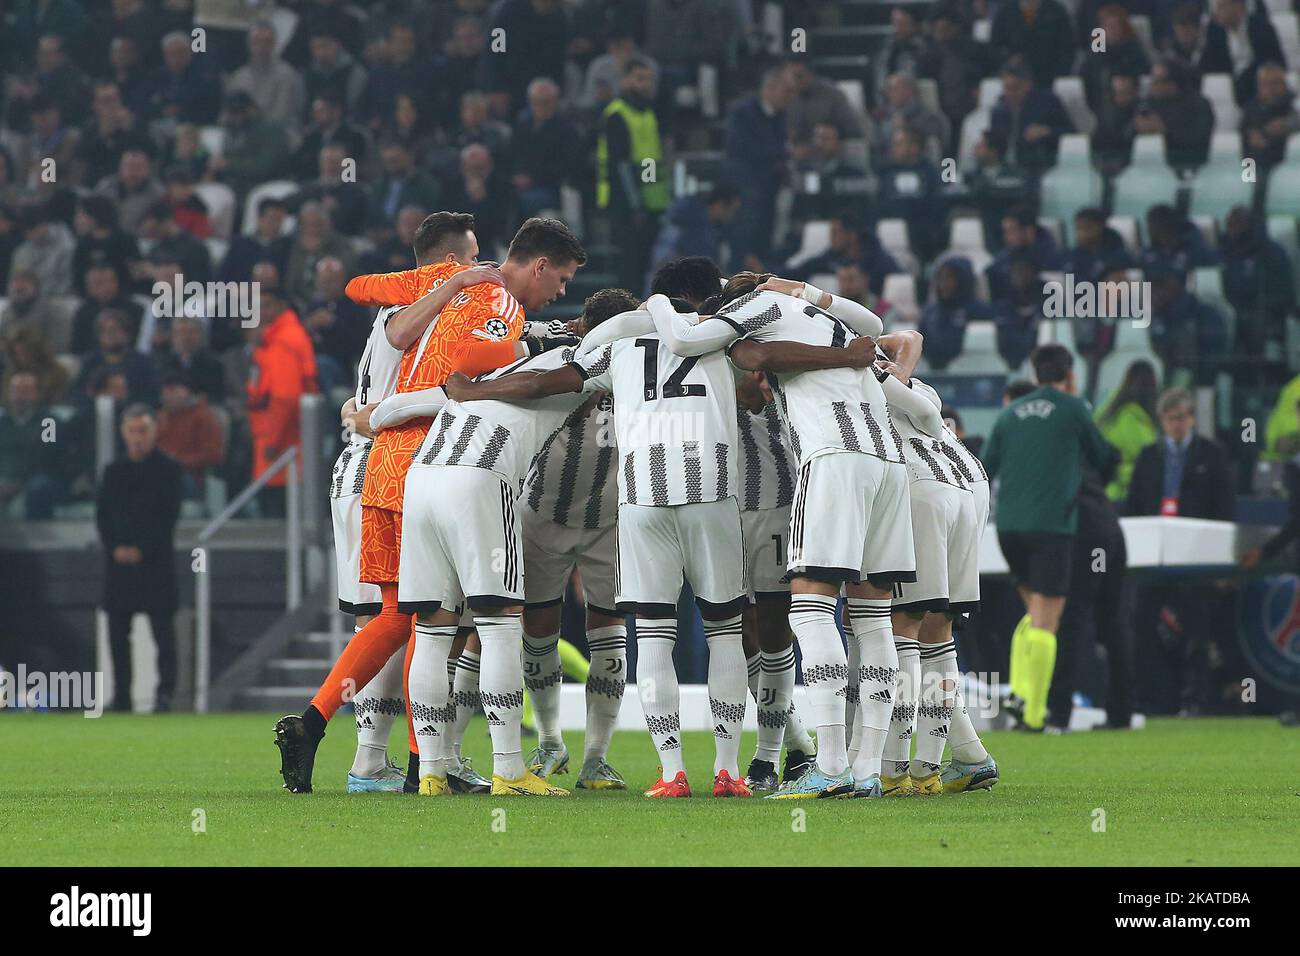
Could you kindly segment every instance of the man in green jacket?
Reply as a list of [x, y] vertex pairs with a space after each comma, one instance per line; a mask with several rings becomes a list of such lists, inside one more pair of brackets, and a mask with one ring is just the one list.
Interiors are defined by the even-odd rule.
[[1089, 406], [1078, 397], [1071, 352], [1056, 344], [1037, 347], [1031, 356], [1038, 388], [1008, 405], [996, 421], [984, 450], [984, 463], [990, 479], [999, 478], [996, 519], [999, 543], [1027, 609], [1011, 640], [1011, 685], [1013, 710], [1023, 705], [1023, 722], [1034, 731], [1043, 728], [1056, 653], [1056, 637], [1070, 583], [1081, 460], [1100, 470], [1110, 462], [1112, 451], [1094, 423]]

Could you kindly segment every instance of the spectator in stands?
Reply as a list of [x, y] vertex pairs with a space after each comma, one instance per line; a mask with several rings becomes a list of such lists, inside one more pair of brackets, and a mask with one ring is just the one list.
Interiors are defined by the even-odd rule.
[[314, 291], [303, 313], [303, 324], [311, 338], [315, 354], [320, 390], [328, 394], [333, 388], [350, 385], [352, 369], [356, 367], [370, 331], [371, 312], [353, 302], [344, 292], [350, 273], [345, 272], [341, 260], [327, 255], [316, 263]]
[[[1061, 101], [1049, 88], [1034, 88], [1032, 76], [1023, 64], [1012, 59], [1001, 69], [1002, 92], [991, 113], [989, 129], [989, 144], [1007, 165], [1036, 175], [1055, 165], [1060, 136], [1075, 129]], [[1019, 10], [1015, 5], [1006, 5], [1002, 9]], [[1034, 4], [1040, 0], [1027, 0]]]
[[1073, 30], [1069, 16], [1064, 6], [1056, 0], [1010, 0], [1000, 5], [993, 17], [990, 43], [1000, 57], [1023, 56], [1035, 85], [1047, 89], [1055, 78], [1070, 73], [1075, 57]]
[[863, 262], [851, 260], [842, 263], [836, 271], [838, 295], [856, 302], [864, 306], [881, 318], [885, 328], [892, 328], [900, 318], [898, 312], [890, 302], [870, 290], [870, 273]]
[[[351, 108], [359, 102], [366, 84], [367, 73], [344, 47], [331, 26], [317, 21], [311, 32], [310, 45], [310, 61], [304, 73], [304, 84], [307, 103], [313, 104], [322, 96], [339, 106], [341, 112], [344, 105]], [[320, 147], [317, 143], [312, 153]]]
[[1255, 96], [1255, 75], [1259, 66], [1269, 62], [1286, 63], [1286, 58], [1266, 8], [1261, 4], [1252, 9], [1245, 0], [1212, 0], [1210, 6], [1211, 18], [1206, 31], [1205, 44], [1199, 63], [1201, 74], [1231, 74], [1234, 79], [1234, 92], [1238, 105], [1244, 106]]
[[1175, 169], [1184, 170], [1203, 165], [1207, 158], [1214, 125], [1214, 114], [1210, 102], [1200, 91], [1192, 74], [1178, 64], [1161, 61], [1152, 66], [1150, 96], [1140, 101], [1134, 119], [1134, 131], [1138, 134], [1158, 134], [1164, 136], [1166, 162]]
[[214, 158], [203, 141], [199, 127], [190, 123], [182, 123], [177, 125], [174, 135], [170, 143], [164, 144], [163, 169], [180, 166], [185, 169], [196, 183], [208, 177], [210, 163]]
[[291, 239], [283, 233], [288, 208], [283, 200], [269, 197], [258, 202], [256, 227], [251, 235], [237, 235], [233, 238], [221, 268], [220, 279], [224, 282], [234, 281], [241, 282], [250, 281], [253, 267], [257, 262], [267, 260], [274, 262], [282, 272], [287, 263]]
[[[1173, 387], [1162, 393], [1157, 408], [1164, 437], [1140, 452], [1131, 475], [1125, 511], [1128, 515], [1173, 515], [1231, 522], [1235, 512], [1232, 475], [1225, 450], [1214, 440], [1196, 434], [1193, 396], [1184, 388]], [[1141, 619], [1147, 626], [1139, 628], [1138, 673], [1150, 675], [1143, 685], [1151, 712], [1167, 712], [1178, 705], [1180, 716], [1195, 716], [1206, 706], [1211, 636], [1209, 590], [1201, 583], [1148, 588]], [[1174, 691], [1178, 699], [1175, 704], [1166, 690]]]
[[[518, 214], [521, 219], [535, 215], [544, 209], [558, 210], [560, 206], [560, 188], [571, 175], [576, 163], [574, 148], [579, 139], [576, 128], [559, 113], [561, 87], [548, 78], [539, 77], [527, 85], [527, 105], [517, 117], [512, 138], [513, 174], [511, 180], [518, 198]], [[636, 60], [630, 64], [622, 82], [619, 95], [606, 109], [616, 111], [605, 117], [605, 136], [613, 136], [612, 127], [620, 123], [627, 129], [631, 120], [625, 110], [639, 111], [653, 119], [654, 72], [647, 62]]]
[[1106, 494], [1111, 501], [1122, 502], [1126, 500], [1134, 466], [1140, 453], [1158, 438], [1156, 404], [1159, 389], [1155, 370], [1151, 363], [1142, 358], [1129, 365], [1120, 384], [1098, 409], [1096, 420], [1099, 428], [1109, 444], [1119, 452], [1120, 459], [1113, 478], [1106, 486]]
[[283, 176], [290, 167], [290, 145], [285, 125], [264, 117], [252, 96], [245, 91], [235, 90], [226, 95], [222, 117], [224, 140], [222, 155], [209, 160], [209, 170], [235, 191], [237, 202], [242, 202], [252, 188], [260, 183]]
[[1281, 355], [1284, 348], [1287, 321], [1295, 309], [1295, 294], [1291, 261], [1282, 246], [1269, 237], [1264, 223], [1242, 205], [1229, 212], [1221, 244], [1223, 263], [1223, 291], [1236, 316], [1234, 354], [1259, 359], [1271, 353]]
[[1107, 224], [1105, 212], [1095, 207], [1085, 207], [1076, 213], [1074, 219], [1075, 246], [1065, 253], [1061, 266], [1063, 271], [1074, 276], [1076, 282], [1089, 281], [1100, 282], [1105, 274], [1118, 268], [1127, 268], [1134, 264], [1120, 234]]
[[1095, 23], [1089, 24], [1085, 35], [1090, 37], [1094, 28], [1102, 29], [1105, 40], [1104, 49], [1095, 51], [1090, 48], [1083, 60], [1080, 72], [1088, 105], [1095, 115], [1099, 112], [1113, 76], [1139, 77], [1146, 74], [1150, 68], [1150, 62], [1132, 26], [1128, 12], [1119, 3], [1109, 3], [1097, 10]]
[[594, 58], [587, 67], [583, 90], [578, 102], [581, 107], [599, 113], [619, 93], [627, 64], [636, 58], [643, 60], [652, 71], [657, 90], [660, 71], [657, 63], [646, 54], [639, 51], [635, 34], [624, 25], [620, 24], [606, 35], [606, 52]]
[[4, 407], [0, 411], [0, 516], [18, 497], [23, 496], [24, 516], [27, 520], [47, 520], [53, 517], [53, 507], [59, 497], [56, 426], [41, 396], [37, 377], [27, 370], [7, 376]]
[[891, 9], [891, 33], [889, 39], [877, 58], [875, 77], [875, 88], [878, 94], [885, 90], [890, 76], [900, 73], [905, 73], [915, 76], [923, 75], [923, 70], [933, 57], [931, 40], [922, 31], [915, 14], [909, 7], [897, 6]]
[[173, 216], [171, 208], [165, 201], [151, 207], [142, 217], [138, 231], [142, 247], [146, 249], [154, 281], [172, 281], [173, 273], [167, 273], [160, 277], [158, 266], [176, 264], [185, 281], [207, 282], [212, 274], [210, 253], [205, 243], [183, 229]]
[[83, 127], [77, 148], [78, 180], [85, 185], [93, 185], [116, 171], [122, 152], [130, 146], [149, 149], [151, 144], [138, 117], [134, 116], [124, 104], [119, 86], [110, 81], [100, 81], [93, 86], [92, 115]]
[[[79, 132], [65, 123], [59, 104], [51, 98], [41, 95], [32, 101], [28, 135], [24, 137], [18, 179], [39, 192], [56, 180], [60, 170], [70, 177], [76, 170], [74, 158], [79, 147]], [[52, 169], [56, 178], [53, 182], [48, 178]]]
[[795, 198], [792, 216], [797, 226], [807, 221], [829, 219], [847, 205], [860, 205], [868, 201], [872, 183], [866, 170], [850, 162], [845, 156], [845, 146], [838, 127], [826, 121], [815, 126], [811, 147], [796, 164]]
[[437, 63], [424, 52], [417, 43], [414, 26], [410, 21], [398, 20], [390, 25], [387, 37], [378, 45], [382, 55], [369, 71], [367, 82], [355, 115], [366, 117], [372, 129], [377, 128], [392, 111], [397, 95], [406, 90], [424, 99], [431, 89]]
[[486, 64], [489, 57], [486, 31], [482, 22], [474, 16], [456, 16], [452, 25], [451, 34], [443, 48], [443, 62], [433, 94], [435, 100], [427, 109], [430, 118], [448, 130], [454, 127], [462, 95], [472, 89], [482, 89], [486, 82]]
[[15, 207], [9, 207], [0, 202], [0, 277], [6, 277], [10, 274], [13, 255], [21, 241], [21, 226]]
[[[21, 185], [18, 181], [16, 164], [12, 155], [4, 146], [0, 144], [0, 209], [4, 209], [8, 206], [16, 206], [20, 201], [23, 190]], [[0, 267], [5, 264], [0, 261]], [[7, 271], [0, 274], [7, 274]]]
[[195, 192], [195, 179], [193, 173], [183, 165], [170, 167], [164, 174], [165, 190], [165, 200], [171, 209], [173, 217], [182, 230], [199, 239], [206, 239], [211, 237], [213, 233], [207, 205]]
[[1008, 257], [1008, 284], [1001, 296], [995, 298], [993, 306], [994, 318], [997, 325], [997, 345], [999, 353], [1010, 369], [1018, 369], [1029, 356], [1038, 341], [1038, 327], [1044, 316], [1045, 292], [1034, 257], [1028, 250], [1017, 250]]
[[[474, 229], [480, 248], [485, 254], [509, 239], [511, 198], [508, 186], [497, 171], [491, 152], [480, 142], [463, 147], [457, 178], [448, 184], [444, 204], [447, 209], [471, 213], [474, 217]], [[400, 255], [409, 257], [411, 245], [409, 241], [401, 244]]]
[[1093, 162], [1104, 175], [1115, 175], [1130, 163], [1135, 135], [1135, 124], [1139, 102], [1139, 86], [1137, 77], [1120, 74], [1112, 74], [1104, 97], [1097, 111], [1097, 124], [1091, 140]]
[[894, 148], [895, 134], [900, 128], [909, 128], [921, 137], [924, 156], [932, 163], [938, 163], [945, 154], [950, 137], [950, 131], [945, 117], [926, 108], [920, 99], [915, 76], [905, 73], [895, 73], [887, 79], [881, 107], [876, 111], [872, 139], [873, 154], [877, 164], [890, 163], [890, 155]]
[[3, 351], [4, 387], [11, 377], [22, 372], [29, 372], [36, 377], [40, 399], [43, 403], [56, 404], [65, 400], [70, 377], [68, 371], [56, 358], [42, 333], [31, 326], [14, 328], [10, 333], [0, 337], [0, 347]]
[[1284, 158], [1289, 137], [1300, 129], [1300, 118], [1293, 104], [1295, 94], [1288, 86], [1284, 68], [1275, 61], [1259, 65], [1256, 71], [1256, 95], [1243, 109], [1242, 121], [1243, 155], [1253, 158], [1265, 175]]
[[383, 138], [398, 141], [405, 144], [417, 161], [423, 163], [431, 157], [435, 148], [436, 137], [430, 110], [408, 93], [402, 92], [395, 99], [393, 109], [384, 127]]
[[151, 86], [149, 72], [144, 66], [141, 53], [142, 49], [157, 50], [158, 39], [150, 41], [147, 47], [142, 47], [139, 41], [129, 36], [120, 35], [113, 38], [109, 46], [110, 71], [109, 77], [120, 92], [122, 102], [142, 131], [150, 116]]
[[189, 499], [202, 499], [206, 474], [221, 463], [224, 457], [225, 445], [221, 423], [203, 393], [195, 391], [188, 375], [179, 369], [170, 369], [161, 375], [161, 406], [158, 417], [158, 448], [181, 466], [183, 497]]
[[17, 269], [27, 269], [36, 275], [42, 293], [49, 296], [65, 295], [72, 290], [72, 262], [75, 249], [75, 241], [70, 229], [57, 219], [52, 208], [47, 203], [26, 208], [22, 214], [24, 240], [16, 247], [11, 258], [10, 275]]
[[[253, 479], [260, 477], [285, 450], [301, 444], [300, 421], [300, 402], [302, 395], [317, 392], [315, 355], [311, 340], [282, 291], [264, 284], [260, 290], [260, 323], [245, 332], [252, 350], [252, 372], [247, 383], [248, 418], [253, 441]], [[283, 516], [287, 474], [282, 470], [270, 479], [259, 499], [264, 515]]]
[[992, 69], [989, 48], [971, 38], [969, 25], [956, 6], [940, 4], [932, 15], [930, 23], [933, 42], [929, 63], [920, 69], [921, 76], [931, 76], [937, 81], [939, 105], [948, 121], [951, 139], [944, 147], [950, 150], [957, 141], [964, 118], [976, 107], [980, 80]]
[[203, 321], [196, 316], [182, 315], [172, 318], [170, 330], [169, 350], [158, 359], [164, 378], [167, 374], [179, 373], [184, 375], [191, 389], [213, 404], [223, 403], [226, 393], [224, 371], [218, 359], [205, 347]]
[[320, 152], [317, 178], [307, 183], [286, 201], [287, 211], [296, 211], [308, 202], [318, 202], [330, 213], [331, 221], [339, 232], [348, 236], [360, 236], [365, 232], [369, 217], [371, 197], [357, 179], [340, 144], [331, 144], [323, 147]]
[[989, 305], [978, 300], [975, 293], [975, 276], [970, 261], [962, 255], [944, 256], [935, 269], [930, 300], [922, 309], [919, 328], [924, 338], [926, 362], [934, 369], [942, 370], [962, 353], [967, 324], [974, 321], [992, 321], [993, 313]]
[[293, 160], [293, 167], [300, 176], [306, 176], [316, 169], [321, 149], [326, 145], [337, 144], [342, 146], [348, 159], [354, 160], [359, 167], [364, 161], [368, 146], [368, 138], [366, 132], [345, 119], [344, 102], [338, 93], [325, 89], [314, 98], [311, 108], [312, 125], [308, 128]]
[[781, 271], [786, 277], [804, 282], [814, 275], [836, 272], [843, 261], [861, 262], [871, 278], [870, 288], [877, 293], [883, 288], [884, 276], [901, 270], [896, 261], [881, 245], [874, 229], [868, 228], [851, 215], [842, 213], [832, 219], [830, 225], [830, 245], [827, 250], [797, 264], [787, 263]]
[[1228, 356], [1227, 327], [1224, 317], [1213, 307], [1199, 301], [1186, 287], [1184, 277], [1172, 270], [1150, 269], [1145, 273], [1151, 288], [1151, 316], [1150, 337], [1152, 348], [1164, 363], [1166, 377], [1172, 377], [1176, 369], [1189, 373], [1197, 384], [1211, 384], [1215, 373]]
[[35, 71], [30, 83], [20, 82], [12, 85], [10, 109], [20, 115], [25, 111], [30, 119], [36, 100], [51, 101], [59, 106], [63, 116], [73, 123], [79, 123], [85, 114], [89, 98], [89, 90], [84, 74], [68, 60], [66, 38], [54, 33], [48, 33], [39, 37], [35, 52]]
[[[720, 0], [646, 0], [644, 20], [645, 29], [644, 50], [661, 67], [662, 104], [675, 103], [677, 89], [683, 86], [693, 86], [697, 83], [699, 65], [706, 64], [726, 69], [735, 65], [738, 41], [749, 27], [742, 19], [740, 5]], [[666, 125], [671, 125], [671, 116], [665, 116]]]
[[75, 389], [76, 395], [83, 399], [90, 395], [90, 387], [102, 370], [119, 371], [125, 376], [129, 401], [151, 403], [156, 399], [157, 387], [154, 367], [148, 357], [132, 348], [131, 331], [133, 325], [128, 314], [118, 309], [106, 309], [101, 312], [96, 323], [97, 347], [83, 356]]
[[791, 155], [797, 160], [805, 159], [815, 148], [816, 127], [823, 124], [832, 124], [841, 139], [859, 139], [865, 136], [863, 118], [844, 93], [833, 81], [815, 75], [805, 58], [800, 57], [789, 60], [786, 66], [786, 74], [794, 90], [794, 95], [788, 106], [785, 117], [789, 138]]
[[940, 249], [945, 231], [941, 194], [943, 186], [938, 169], [923, 156], [921, 135], [907, 126], [895, 128], [889, 154], [879, 171], [878, 212], [883, 217], [898, 217], [909, 221], [912, 247], [922, 258], [929, 259]]
[[8, 301], [0, 310], [0, 338], [7, 338], [20, 329], [30, 329], [41, 336], [53, 352], [67, 352], [68, 336], [67, 317], [60, 314], [48, 297], [42, 294], [39, 277], [34, 271], [26, 267], [18, 267], [10, 275], [7, 291]]
[[296, 240], [290, 250], [287, 266], [284, 272], [284, 290], [295, 302], [306, 302], [311, 298], [314, 287], [316, 264], [327, 256], [337, 257], [347, 270], [352, 270], [354, 259], [351, 243], [334, 231], [328, 212], [318, 203], [308, 202], [299, 211]]
[[545, 77], [558, 84], [565, 82], [565, 55], [574, 39], [568, 12], [559, 0], [505, 0], [495, 10], [489, 33], [500, 28], [509, 39], [510, 56], [491, 56], [486, 60], [493, 92], [503, 97], [506, 115], [521, 108], [526, 98], [527, 87], [536, 78]]
[[[596, 205], [611, 223], [619, 250], [618, 271], [620, 285], [626, 288], [640, 288], [663, 213], [671, 200], [659, 119], [654, 109], [654, 75], [647, 63], [632, 59], [626, 68], [619, 94], [604, 110], [596, 150]], [[515, 150], [518, 155], [521, 147], [518, 131], [515, 138]]]
[[259, 22], [250, 29], [247, 36], [248, 61], [232, 73], [225, 86], [228, 109], [230, 95], [236, 91], [245, 93], [254, 101], [261, 116], [283, 130], [294, 131], [302, 121], [306, 105], [304, 81], [298, 71], [281, 59], [276, 51], [276, 37], [274, 28], [270, 23]]
[[1171, 206], [1159, 203], [1148, 210], [1146, 220], [1148, 244], [1140, 254], [1141, 266], [1148, 271], [1173, 271], [1183, 278], [1193, 269], [1218, 265], [1218, 257], [1196, 225]]
[[744, 97], [731, 107], [726, 120], [726, 166], [729, 177], [741, 191], [742, 204], [735, 231], [738, 248], [733, 251], [742, 260], [749, 255], [761, 260], [770, 250], [774, 223], [776, 194], [788, 176], [788, 148], [784, 114], [796, 94], [785, 70], [771, 69], [764, 75], [757, 93]]
[[[363, 256], [357, 272], [364, 273], [400, 271], [416, 267], [413, 252], [414, 235], [429, 212], [419, 207], [409, 206], [402, 209], [398, 214], [395, 230], [377, 246]], [[481, 254], [486, 258], [486, 244], [480, 239]], [[448, 201], [448, 209], [463, 208]], [[475, 227], [476, 236], [480, 235], [477, 221]]]
[[106, 561], [103, 605], [108, 614], [115, 692], [113, 710], [130, 712], [132, 679], [131, 624], [135, 613], [147, 613], [158, 654], [157, 711], [169, 710], [176, 680], [176, 652], [173, 616], [178, 605], [175, 572], [174, 532], [181, 508], [181, 467], [157, 449], [157, 424], [150, 407], [138, 404], [125, 409], [120, 428], [127, 456], [107, 465], [99, 487], [96, 508], [96, 521]]
[[1174, 8], [1169, 32], [1160, 40], [1158, 46], [1161, 57], [1168, 62], [1176, 62], [1190, 71], [1199, 82], [1201, 75], [1200, 63], [1206, 40], [1205, 29], [1202, 19], [1203, 5], [1195, 0], [1190, 0]]
[[492, 154], [494, 162], [499, 168], [508, 164], [510, 153], [511, 128], [490, 115], [490, 101], [487, 95], [480, 91], [468, 91], [462, 97], [460, 103], [460, 123], [453, 133], [450, 145], [457, 151], [453, 156], [453, 163], [458, 162], [459, 150], [472, 143], [482, 143]]
[[77, 237], [73, 258], [73, 272], [77, 293], [86, 294], [85, 279], [91, 267], [102, 265], [111, 268], [117, 276], [119, 287], [124, 290], [129, 288], [142, 260], [135, 237], [118, 228], [116, 209], [112, 201], [105, 196], [90, 194], [79, 199], [72, 224]]
[[668, 263], [683, 259], [706, 258], [724, 267], [728, 264], [722, 261], [722, 239], [739, 211], [741, 199], [736, 188], [727, 181], [716, 182], [708, 192], [685, 195], [674, 200], [666, 213], [650, 259], [650, 275]]
[[150, 112], [154, 118], [179, 122], [190, 122], [203, 125], [215, 122], [219, 108], [220, 80], [208, 70], [201, 59], [195, 58], [189, 33], [176, 31], [165, 35], [161, 42], [163, 65], [150, 76]]
[[1038, 223], [1034, 210], [1030, 206], [1022, 204], [1011, 207], [1001, 219], [1002, 248], [985, 271], [991, 300], [995, 302], [1009, 297], [1011, 258], [1018, 254], [1027, 255], [1036, 272], [1061, 270], [1064, 258], [1050, 233]]
[[115, 269], [106, 264], [90, 266], [86, 271], [84, 279], [85, 297], [73, 315], [70, 330], [66, 330], [61, 341], [51, 341], [55, 351], [82, 354], [94, 348], [96, 329], [96, 320], [104, 309], [117, 309], [128, 315], [137, 314], [141, 309], [122, 288]]
[[116, 173], [100, 181], [95, 188], [95, 192], [112, 200], [117, 206], [119, 223], [126, 232], [135, 233], [146, 210], [161, 199], [164, 191], [162, 185], [153, 174], [152, 161], [146, 149], [130, 146], [123, 151], [118, 162]]
[[408, 145], [392, 137], [383, 141], [380, 147], [382, 173], [371, 189], [368, 205], [368, 218], [371, 225], [384, 229], [388, 229], [402, 207], [412, 205], [427, 209], [435, 209], [440, 207], [441, 188], [427, 173], [417, 167]]

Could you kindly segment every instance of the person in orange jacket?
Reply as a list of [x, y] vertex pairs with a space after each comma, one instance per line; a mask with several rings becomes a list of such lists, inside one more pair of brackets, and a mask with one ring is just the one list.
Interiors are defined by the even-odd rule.
[[[253, 439], [253, 479], [259, 478], [285, 449], [300, 444], [300, 400], [303, 395], [317, 392], [315, 352], [309, 336], [280, 288], [264, 285], [260, 287], [259, 322], [248, 331], [252, 352], [247, 388], [250, 431]], [[282, 470], [269, 480], [261, 499], [265, 513], [278, 516], [284, 514], [284, 492], [288, 473]], [[299, 456], [299, 475], [303, 471]]]

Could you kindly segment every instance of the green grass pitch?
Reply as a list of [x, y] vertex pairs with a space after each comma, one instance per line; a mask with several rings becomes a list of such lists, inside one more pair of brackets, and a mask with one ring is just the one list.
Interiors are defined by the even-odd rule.
[[[634, 788], [626, 793], [578, 793], [567, 799], [346, 795], [343, 784], [355, 741], [347, 714], [334, 721], [317, 761], [315, 794], [294, 796], [281, 789], [270, 715], [77, 717], [11, 712], [0, 714], [0, 747], [6, 770], [0, 794], [0, 865], [655, 865], [737, 864], [750, 865], [1279, 865], [1300, 863], [1300, 732], [1265, 719], [1152, 721], [1146, 730], [1123, 734], [1096, 732], [1049, 738], [995, 732], [986, 738], [1003, 771], [994, 791], [941, 797], [858, 801], [715, 800], [707, 796], [713, 743], [707, 733], [685, 733], [687, 766], [699, 794], [688, 801], [650, 801], [639, 794], [657, 776], [653, 751], [644, 733], [618, 733], [609, 758]], [[490, 773], [490, 745], [481, 718], [468, 729], [467, 751], [480, 769]], [[392, 752], [403, 752], [405, 727], [398, 723]], [[581, 753], [581, 735], [568, 734], [570, 751]], [[744, 735], [742, 758], [752, 754], [753, 734]]]

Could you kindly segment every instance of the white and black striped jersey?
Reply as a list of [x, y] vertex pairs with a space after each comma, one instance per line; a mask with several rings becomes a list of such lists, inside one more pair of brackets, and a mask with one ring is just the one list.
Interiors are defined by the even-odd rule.
[[[358, 365], [354, 398], [356, 406], [360, 408], [368, 404], [375, 404], [394, 394], [403, 352], [390, 344], [386, 335], [386, 323], [403, 306], [384, 307], [378, 311]], [[331, 478], [330, 498], [340, 498], [361, 493], [372, 439], [354, 433], [336, 460]]]
[[879, 378], [890, 409], [891, 417], [900, 435], [905, 459], [911, 481], [932, 480], [954, 485], [966, 491], [970, 488], [962, 472], [943, 450], [944, 423], [940, 414], [941, 400], [933, 388], [914, 377], [905, 383], [886, 373]]
[[[868, 369], [838, 368], [768, 376], [787, 434], [789, 445], [801, 464], [820, 454], [847, 450], [871, 455], [897, 463], [903, 460], [898, 437], [890, 421], [888, 408], [877, 377]], [[799, 298], [765, 290], [740, 297], [723, 308], [716, 317], [729, 323], [746, 338], [761, 342], [787, 341], [819, 346], [844, 347], [857, 336], [843, 321]]]
[[741, 510], [747, 512], [786, 507], [791, 505], [799, 466], [784, 438], [784, 431], [775, 402], [769, 402], [759, 413], [738, 407], [738, 437], [737, 452], [739, 460]]
[[[518, 403], [489, 400], [464, 402], [448, 401], [434, 419], [423, 442], [413, 455], [412, 467], [439, 465], [476, 467], [494, 471], [512, 488], [520, 489], [536, 456], [553, 432], [576, 420], [586, 397], [580, 393], [573, 392]], [[563, 367], [572, 360], [573, 348], [563, 348], [548, 351], [516, 362], [480, 377], [490, 380], [512, 372], [525, 371], [541, 373]]]
[[617, 519], [618, 494], [616, 473], [617, 459], [612, 397], [607, 392], [588, 398], [582, 407], [583, 413], [577, 420], [569, 420], [552, 434], [534, 460], [525, 482], [521, 500], [529, 509], [555, 523], [573, 528], [596, 529], [611, 527]]
[[988, 483], [988, 476], [979, 458], [972, 453], [958, 436], [945, 424], [942, 435], [939, 440], [942, 453], [947, 457], [968, 486], [983, 482]]
[[613, 393], [620, 502], [648, 506], [668, 506], [724, 500], [738, 494], [736, 453], [737, 437], [737, 410], [734, 375], [721, 350], [690, 359], [674, 356], [656, 335], [617, 340], [581, 357], [573, 363], [586, 380], [585, 391], [603, 390]]

